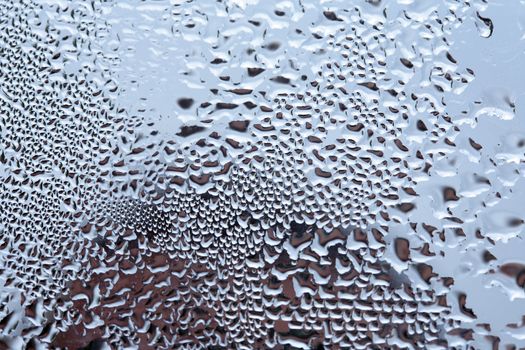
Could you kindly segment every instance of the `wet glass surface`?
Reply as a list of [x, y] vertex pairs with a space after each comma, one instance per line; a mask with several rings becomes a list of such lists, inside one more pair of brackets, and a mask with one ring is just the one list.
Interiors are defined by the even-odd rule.
[[525, 0], [378, 0], [326, 1], [201, 0], [137, 1], [0, 0], [0, 348], [19, 349], [507, 349], [525, 347], [524, 167], [525, 161]]

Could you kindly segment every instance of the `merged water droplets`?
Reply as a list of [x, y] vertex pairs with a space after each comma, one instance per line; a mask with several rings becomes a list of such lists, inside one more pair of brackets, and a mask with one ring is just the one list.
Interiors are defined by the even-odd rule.
[[497, 44], [497, 22], [489, 17], [491, 6], [482, 1], [453, 0], [425, 3], [410, 1], [290, 1], [271, 3], [256, 1], [130, 1], [0, 2], [0, 188], [1, 273], [0, 280], [0, 335], [7, 348], [80, 348], [84, 347], [192, 349], [484, 348], [490, 344], [518, 345], [523, 343], [521, 314], [496, 320], [475, 290], [488, 290], [501, 302], [524, 299], [524, 262], [507, 244], [521, 241], [523, 214], [516, 208], [522, 189], [523, 129], [515, 128], [509, 136], [482, 131], [516, 122], [523, 95], [503, 89], [478, 92], [476, 86], [478, 57], [462, 55], [461, 35], [485, 41], [479, 45]]

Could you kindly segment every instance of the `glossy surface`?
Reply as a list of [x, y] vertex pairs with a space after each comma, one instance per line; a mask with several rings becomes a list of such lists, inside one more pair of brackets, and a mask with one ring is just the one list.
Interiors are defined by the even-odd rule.
[[523, 111], [525, 100], [525, 1], [442, 0], [264, 1], [259, 0], [187, 1], [6, 1], [0, 1], [0, 336], [5, 348], [274, 349], [484, 349], [525, 345], [525, 261], [523, 255], [525, 127]]

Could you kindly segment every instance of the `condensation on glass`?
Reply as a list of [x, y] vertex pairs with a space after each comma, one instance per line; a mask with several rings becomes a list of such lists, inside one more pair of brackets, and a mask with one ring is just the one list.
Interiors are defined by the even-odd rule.
[[2, 349], [471, 349], [521, 348], [525, 346], [525, 244], [523, 240], [525, 193], [525, 115], [525, 2], [521, 0], [356, 0], [326, 1], [200, 0], [138, 1], [0, 0], [0, 340]]

